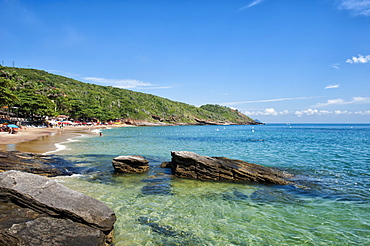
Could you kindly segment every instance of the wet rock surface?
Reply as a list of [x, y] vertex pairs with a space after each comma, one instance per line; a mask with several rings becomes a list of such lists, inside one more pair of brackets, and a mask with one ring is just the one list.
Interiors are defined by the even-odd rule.
[[112, 164], [116, 172], [121, 173], [136, 173], [145, 172], [149, 170], [149, 162], [144, 157], [137, 155], [130, 155], [128, 156], [119, 156], [115, 158], [112, 160]]
[[203, 180], [223, 181], [242, 182], [250, 182], [272, 184], [285, 185], [293, 183], [289, 179], [291, 175], [273, 168], [263, 166], [238, 160], [230, 159], [223, 157], [214, 157], [202, 156], [192, 152], [184, 151], [171, 151], [172, 159], [168, 166], [171, 168], [175, 176], [183, 178]]
[[17, 170], [37, 174], [44, 176], [50, 177], [66, 175], [71, 175], [74, 174], [65, 167], [66, 161], [60, 158], [46, 155], [27, 153], [16, 151], [0, 151], [0, 172], [11, 170]]

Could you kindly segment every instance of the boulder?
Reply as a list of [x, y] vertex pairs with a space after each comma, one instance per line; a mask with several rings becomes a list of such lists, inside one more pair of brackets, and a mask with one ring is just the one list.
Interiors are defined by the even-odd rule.
[[[12, 227], [12, 225], [17, 224], [23, 223], [28, 221], [33, 220], [41, 216], [46, 216], [48, 215], [42, 214], [41, 214], [31, 209], [27, 208], [23, 208], [19, 206], [12, 203], [0, 201], [0, 231]], [[0, 245], [2, 245], [1, 242]]]
[[114, 168], [116, 172], [123, 173], [137, 173], [144, 172], [149, 170], [149, 162], [144, 157], [136, 155], [131, 155], [129, 156], [119, 156], [113, 159], [112, 162]]
[[17, 151], [4, 151], [0, 150], [0, 172], [4, 171], [15, 170], [37, 174], [44, 176], [50, 177], [66, 175], [71, 175], [74, 173], [66, 169], [70, 169], [72, 165], [65, 160], [59, 157], [47, 155], [34, 154], [30, 153], [25, 153]]
[[107, 234], [111, 232], [116, 219], [115, 213], [107, 206], [103, 203], [93, 198], [72, 190], [48, 178], [33, 174], [16, 171], [7, 171], [0, 174], [0, 200], [13, 203], [23, 207], [30, 208], [35, 211], [49, 216], [68, 219], [72, 221], [87, 225], [92, 228], [100, 230]]
[[263, 166], [238, 160], [230, 159], [223, 157], [214, 157], [202, 156], [192, 152], [184, 151], [171, 151], [172, 159], [169, 165], [174, 175], [178, 177], [192, 179], [221, 181], [244, 182], [249, 182], [273, 184], [283, 185], [292, 184], [288, 179], [291, 175], [273, 168]]
[[66, 219], [62, 219], [47, 217], [41, 217], [34, 220], [12, 225], [14, 226], [5, 230], [0, 231], [0, 245], [5, 245], [9, 246], [16, 245], [32, 245], [36, 246], [43, 245], [64, 246], [69, 245], [88, 245], [105, 246], [105, 236], [102, 231], [79, 223], [74, 223], [73, 221]]

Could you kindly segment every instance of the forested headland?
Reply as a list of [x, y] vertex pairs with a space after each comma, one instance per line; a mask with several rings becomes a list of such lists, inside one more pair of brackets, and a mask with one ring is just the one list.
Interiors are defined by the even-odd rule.
[[16, 108], [18, 116], [23, 118], [43, 117], [47, 116], [52, 117], [59, 115], [68, 115], [70, 119], [79, 120], [96, 120], [102, 122], [119, 120], [136, 120], [150, 122], [159, 122], [173, 124], [258, 124], [256, 121], [236, 110], [224, 106], [207, 104], [199, 107], [163, 98], [157, 96], [109, 86], [103, 86], [86, 83], [69, 78], [49, 73], [41, 70], [9, 67], [0, 66], [0, 107], [12, 108]]

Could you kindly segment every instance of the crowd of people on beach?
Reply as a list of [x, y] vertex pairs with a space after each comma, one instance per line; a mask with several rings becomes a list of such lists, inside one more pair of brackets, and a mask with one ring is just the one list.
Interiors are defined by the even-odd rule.
[[0, 124], [0, 132], [8, 132], [8, 134], [15, 134], [19, 132], [14, 128], [16, 127], [9, 127], [8, 124]]

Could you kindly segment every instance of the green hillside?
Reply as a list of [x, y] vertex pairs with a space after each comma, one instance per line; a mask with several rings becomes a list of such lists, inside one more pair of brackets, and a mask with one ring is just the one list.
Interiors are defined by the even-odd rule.
[[156, 96], [148, 94], [107, 86], [101, 86], [93, 84], [85, 83], [65, 77], [56, 75], [43, 71], [34, 69], [14, 68], [0, 66], [0, 106], [8, 106], [17, 107], [21, 116], [28, 117], [32, 117], [32, 115], [53, 116], [61, 114], [67, 115], [74, 119], [89, 119], [93, 118], [103, 121], [118, 119], [130, 119], [154, 122], [160, 122], [177, 124], [181, 123], [190, 124], [256, 124], [255, 121], [237, 111], [226, 107], [215, 105], [205, 105], [199, 108], [188, 104], [177, 102]]

